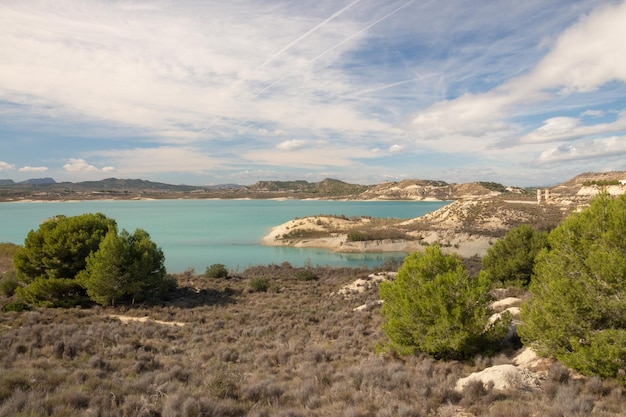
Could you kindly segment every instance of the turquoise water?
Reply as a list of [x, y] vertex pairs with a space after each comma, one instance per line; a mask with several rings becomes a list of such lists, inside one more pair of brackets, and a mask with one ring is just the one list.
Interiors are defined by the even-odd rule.
[[15, 203], [0, 203], [0, 242], [10, 242], [22, 244], [29, 230], [37, 229], [42, 220], [60, 214], [70, 216], [86, 213], [101, 212], [117, 221], [119, 230], [123, 228], [131, 232], [138, 228], [144, 229], [151, 235], [152, 239], [164, 252], [168, 271], [173, 273], [195, 268], [198, 273], [204, 272], [206, 267], [215, 263], [221, 263], [233, 270], [241, 270], [251, 265], [266, 264], [279, 264], [286, 261], [297, 267], [305, 264], [356, 267], [365, 265], [371, 267], [380, 265], [389, 258], [404, 256], [398, 253], [374, 254], [342, 254], [320, 249], [277, 247], [262, 246], [258, 243], [273, 227], [295, 218], [323, 214], [334, 214], [338, 215], [407, 218], [417, 217], [444, 206], [448, 202], [366, 201], [283, 200], [153, 200], [149, 201], [102, 201]]

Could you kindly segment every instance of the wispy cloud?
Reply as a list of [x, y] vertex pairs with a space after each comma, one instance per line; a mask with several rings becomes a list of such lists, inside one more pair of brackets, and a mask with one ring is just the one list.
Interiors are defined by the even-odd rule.
[[44, 172], [48, 170], [48, 168], [43, 166], [39, 166], [35, 167], [31, 166], [24, 166], [18, 169], [20, 170], [18, 171], [22, 172], [39, 173]]
[[306, 146], [307, 142], [303, 140], [293, 139], [292, 140], [288, 140], [280, 143], [276, 146], [277, 149], [289, 151], [290, 150], [294, 150], [302, 148]]
[[[626, 130], [626, 109], [618, 115], [618, 119], [610, 123], [583, 124], [581, 118], [567, 117], [556, 117], [545, 120], [542, 126], [523, 136], [519, 140], [520, 143], [542, 143], [549, 142], [568, 141], [598, 135], [614, 133]], [[591, 112], [592, 115], [599, 116], [598, 112]], [[589, 115], [589, 111], [584, 114]]]
[[12, 170], [16, 167], [13, 165], [3, 161], [0, 161], [0, 171], [5, 171]]
[[88, 163], [83, 159], [70, 158], [68, 163], [66, 163], [63, 167], [66, 171], [74, 173], [79, 172], [93, 172], [100, 171], [95, 166]]
[[[140, 0], [111, 1], [33, 0], [0, 3], [0, 127], [0, 170], [9, 171], [16, 166], [49, 168], [50, 175], [79, 179], [104, 175], [137, 176], [205, 183], [240, 172], [289, 176], [335, 174], [372, 183], [393, 176], [437, 177], [455, 174], [446, 161], [470, 161], [464, 172], [474, 176], [518, 173], [520, 177], [543, 160], [568, 154], [562, 144], [578, 145], [625, 136], [626, 93], [626, 3], [606, 0], [506, 1], [482, 3], [399, 0], [323, 0], [313, 3], [282, 0], [222, 2]], [[415, 161], [442, 161], [439, 168]]]
[[600, 158], [623, 157], [626, 153], [626, 136], [612, 136], [612, 137], [580, 141], [573, 143], [564, 144], [558, 147], [548, 149], [541, 153], [537, 162], [544, 164], [595, 159]]
[[[483, 93], [468, 93], [451, 100], [440, 101], [415, 115], [412, 125], [422, 139], [440, 139], [452, 135], [460, 135], [464, 137], [480, 137], [489, 140], [509, 138], [523, 128], [513, 120], [528, 111], [528, 106], [538, 103], [555, 102], [567, 95], [593, 92], [609, 82], [626, 82], [626, 56], [616, 51], [626, 50], [626, 3], [601, 7], [568, 29], [556, 39], [549, 52], [526, 74], [515, 77]], [[543, 135], [550, 141], [562, 137], [578, 137], [582, 132], [574, 133], [572, 129], [582, 129], [574, 119], [566, 117], [548, 119], [543, 126], [529, 135], [523, 136], [521, 142], [533, 142]], [[604, 128], [619, 128], [619, 123], [610, 127], [605, 124]], [[602, 126], [595, 129], [601, 132]]]
[[108, 163], [112, 162], [112, 166], [107, 166], [102, 169], [108, 172], [115, 170], [130, 175], [144, 174], [151, 176], [160, 173], [182, 173], [186, 172], [203, 173], [225, 167], [230, 161], [225, 158], [214, 158], [200, 149], [187, 146], [161, 146], [153, 148], [137, 148], [122, 150], [110, 150], [94, 152], [93, 156]]

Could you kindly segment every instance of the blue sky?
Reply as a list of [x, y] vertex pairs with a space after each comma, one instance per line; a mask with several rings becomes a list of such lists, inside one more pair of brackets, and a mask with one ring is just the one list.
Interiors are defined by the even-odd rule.
[[582, 172], [626, 170], [626, 2], [591, 0], [410, 1], [380, 0], [236, 0], [84, 0], [0, 0], [0, 178], [23, 179], [45, 177], [72, 182], [116, 177], [198, 185], [228, 183], [250, 184], [260, 180], [319, 180], [330, 177], [354, 183], [369, 184], [410, 178], [443, 180], [449, 182], [496, 181], [509, 185], [548, 185], [566, 180]]

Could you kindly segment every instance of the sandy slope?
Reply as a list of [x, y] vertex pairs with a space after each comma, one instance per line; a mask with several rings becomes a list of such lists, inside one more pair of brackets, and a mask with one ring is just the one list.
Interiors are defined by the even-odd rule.
[[[262, 244], [280, 246], [305, 247], [323, 248], [341, 252], [411, 252], [423, 250], [426, 244], [440, 243], [444, 252], [454, 252], [465, 257], [470, 257], [476, 255], [483, 256], [494, 240], [492, 237], [453, 231], [442, 228], [435, 230], [423, 230], [419, 231], [420, 240], [394, 240], [390, 239], [371, 241], [348, 242], [347, 233], [350, 229], [368, 223], [369, 219], [345, 219], [322, 216], [316, 216], [300, 219], [291, 220], [273, 228], [270, 233], [262, 239]], [[325, 232], [328, 236], [318, 237], [296, 238], [284, 238], [284, 236], [299, 230]]]

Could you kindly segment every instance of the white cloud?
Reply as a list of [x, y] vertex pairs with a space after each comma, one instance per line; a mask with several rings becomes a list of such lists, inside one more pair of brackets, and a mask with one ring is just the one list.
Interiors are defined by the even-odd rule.
[[520, 142], [546, 142], [556, 140], [561, 140], [562, 137], [569, 135], [572, 130], [580, 126], [580, 120], [572, 117], [556, 117], [545, 120], [543, 125], [521, 138]]
[[164, 146], [153, 148], [138, 148], [122, 150], [111, 150], [92, 152], [93, 156], [103, 159], [110, 163], [103, 171], [108, 172], [114, 167], [115, 171], [123, 176], [133, 176], [160, 173], [169, 173], [186, 172], [201, 173], [216, 169], [222, 168], [230, 162], [227, 158], [210, 156], [200, 149], [186, 146]]
[[98, 168], [88, 163], [83, 159], [70, 158], [68, 163], [63, 166], [64, 170], [70, 172], [93, 172], [98, 171]]
[[584, 111], [581, 115], [581, 116], [586, 117], [600, 117], [604, 115], [605, 113], [604, 111], [600, 110], [589, 109], [589, 110]]
[[[512, 166], [535, 158], [549, 143], [582, 139], [589, 135], [620, 134], [621, 119], [607, 122], [609, 116], [626, 105], [603, 106], [611, 96], [616, 101], [624, 98], [624, 5], [607, 0], [537, 0], [470, 3], [459, 0], [449, 2], [348, 0], [344, 2], [321, 0], [312, 7], [307, 2], [242, 0], [235, 2], [91, 0], [77, 7], [74, 0], [33, 0], [0, 3], [0, 123], [21, 134], [13, 155], [0, 148], [3, 159], [14, 161], [31, 150], [46, 152], [29, 163], [44, 165], [53, 157], [51, 149], [72, 149], [63, 138], [81, 138], [81, 158], [68, 161], [59, 175], [85, 177], [115, 171], [116, 175], [141, 177], [169, 173], [212, 175], [223, 175], [249, 167], [254, 174], [313, 175], [334, 166], [350, 177], [350, 170], [404, 174], [415, 169], [413, 165], [382, 166], [398, 152], [405, 143], [414, 152], [453, 156], [441, 161], [472, 161], [466, 166]], [[614, 79], [618, 88], [601, 88]], [[374, 167], [362, 161], [379, 157]], [[549, 39], [543, 49], [536, 47], [542, 39]], [[514, 154], [503, 147], [518, 146]], [[592, 11], [576, 24], [577, 16]]]
[[[372, 123], [352, 106], [343, 104], [336, 117], [320, 117], [309, 110], [320, 101], [319, 94], [337, 96], [348, 90], [347, 79], [324, 60], [314, 63], [324, 67], [325, 71], [315, 71], [312, 59], [358, 30], [360, 23], [350, 18], [320, 20], [317, 16], [295, 15], [288, 4], [263, 5], [257, 1], [204, 6], [192, 3], [163, 4], [155, 10], [140, 8], [130, 10], [127, 5], [90, 3], [77, 9], [72, 2], [61, 1], [53, 5], [35, 0], [37, 7], [15, 4], [0, 5], [0, 50], [7, 51], [0, 65], [1, 98], [27, 105], [43, 104], [40, 109], [62, 114], [137, 126], [163, 137], [186, 137], [190, 143], [202, 137], [197, 132], [215, 124], [228, 125], [244, 120], [278, 121], [282, 125], [309, 125], [321, 128], [334, 128], [340, 117], [349, 116], [344, 123], [356, 122], [352, 128], [367, 128]], [[356, 43], [358, 37], [326, 56], [331, 61]], [[262, 135], [282, 133], [282, 129], [257, 132]], [[259, 92], [275, 84], [260, 96]]]
[[[455, 99], [436, 103], [415, 115], [411, 124], [418, 137], [425, 139], [439, 139], [455, 135], [466, 137], [480, 137], [488, 139], [503, 139], [519, 129], [510, 119], [529, 104], [553, 101], [576, 92], [582, 93], [590, 92], [611, 81], [626, 82], [626, 55], [620, 52], [626, 50], [626, 2], [620, 4], [601, 7], [565, 31], [556, 41], [552, 49], [528, 74], [513, 78], [488, 92], [480, 94], [466, 94]], [[566, 120], [557, 121], [553, 119], [547, 122], [543, 132], [537, 132], [537, 137], [546, 132], [552, 137], [551, 131], [568, 128], [562, 123]], [[578, 128], [574, 123], [570, 128]]]
[[298, 168], [346, 167], [354, 165], [354, 159], [361, 158], [371, 158], [377, 156], [369, 150], [358, 146], [338, 145], [319, 145], [310, 147], [288, 150], [278, 150], [274, 149], [266, 150], [255, 150], [242, 153], [243, 158], [253, 164]]
[[307, 144], [307, 141], [303, 140], [293, 139], [291, 140], [283, 141], [276, 146], [277, 149], [288, 151], [304, 148]]
[[626, 1], [619, 4], [610, 4], [599, 8], [563, 33], [557, 40], [552, 50], [536, 67], [527, 81], [532, 81], [531, 88], [538, 89], [558, 88], [563, 95], [573, 92], [590, 92], [611, 81], [626, 81], [626, 55], [620, 52], [626, 49]]
[[614, 122], [610, 123], [600, 123], [593, 125], [583, 125], [580, 119], [571, 117], [559, 117], [547, 119], [542, 126], [536, 129], [528, 134], [521, 137], [519, 143], [539, 143], [561, 141], [573, 140], [591, 136], [619, 132], [626, 129], [626, 111], [622, 111]]
[[43, 166], [33, 167], [29, 166], [25, 166], [20, 168], [19, 167], [19, 172], [44, 172], [48, 170], [48, 168]]
[[13, 165], [3, 161], [0, 161], [0, 171], [11, 170], [12, 170], [16, 167]]
[[536, 161], [542, 164], [550, 164], [562, 162], [585, 160], [600, 158], [617, 157], [626, 157], [626, 136], [614, 136], [607, 138], [603, 138], [581, 141], [564, 144], [558, 147], [545, 150]]

